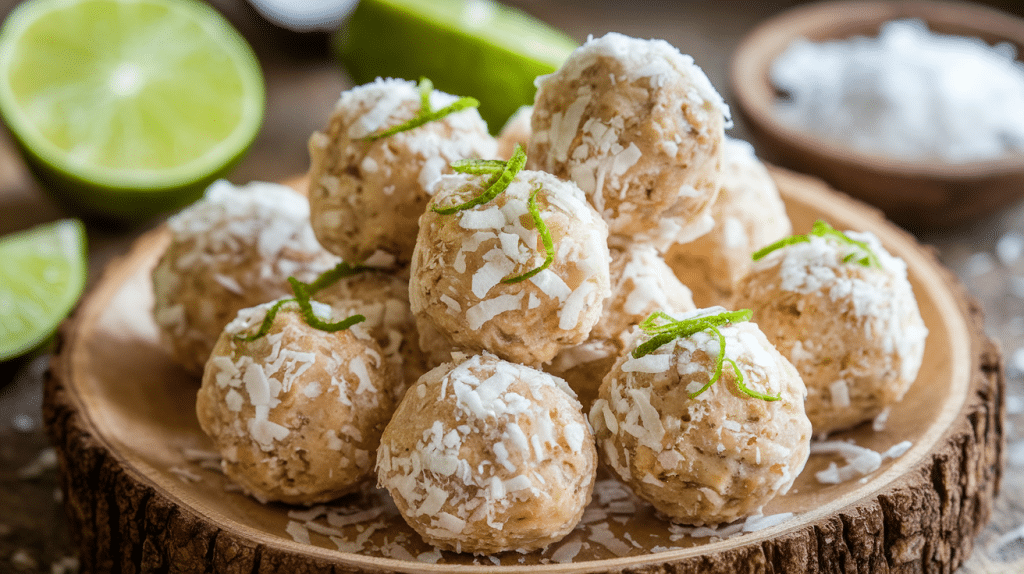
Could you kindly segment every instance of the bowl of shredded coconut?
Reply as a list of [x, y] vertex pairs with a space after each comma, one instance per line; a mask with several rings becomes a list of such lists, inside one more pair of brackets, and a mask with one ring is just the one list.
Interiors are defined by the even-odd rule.
[[733, 55], [731, 77], [736, 105], [766, 159], [821, 177], [834, 186], [881, 208], [893, 220], [914, 230], [944, 228], [970, 222], [1024, 197], [1024, 24], [1024, 20], [989, 8], [965, 3], [926, 1], [900, 2], [840, 0], [799, 7], [764, 22], [743, 40]]

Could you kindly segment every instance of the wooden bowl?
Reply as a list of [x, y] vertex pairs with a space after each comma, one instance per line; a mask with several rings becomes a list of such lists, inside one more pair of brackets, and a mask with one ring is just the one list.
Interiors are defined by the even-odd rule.
[[932, 161], [908, 161], [854, 150], [824, 139], [782, 122], [773, 111], [778, 95], [768, 76], [773, 61], [797, 38], [804, 37], [814, 41], [845, 38], [856, 35], [876, 36], [880, 25], [888, 20], [913, 17], [923, 19], [934, 32], [980, 37], [990, 43], [1009, 42], [1016, 46], [1019, 54], [1024, 53], [1024, 20], [981, 6], [964, 3], [914, 0], [910, 1], [838, 1], [817, 3], [795, 8], [763, 22], [743, 39], [733, 55], [730, 74], [731, 86], [739, 112], [746, 121], [760, 154], [769, 161], [820, 177], [838, 189], [881, 208], [894, 221], [915, 230], [935, 229], [966, 223], [1024, 197], [1024, 154], [1015, 154], [988, 161], [954, 164]]
[[[932, 253], [865, 205], [826, 188], [819, 180], [776, 169], [772, 170], [796, 230], [807, 231], [814, 220], [826, 215], [838, 228], [874, 231], [889, 251], [904, 259], [929, 333], [920, 376], [904, 400], [893, 408], [884, 431], [874, 431], [869, 424], [835, 436], [881, 452], [904, 440], [914, 443], [909, 451], [862, 479], [834, 485], [819, 484], [813, 475], [834, 459], [814, 454], [790, 492], [768, 504], [764, 514], [794, 513], [794, 517], [769, 528], [722, 540], [685, 536], [654, 514], [650, 506], [629, 497], [597, 496], [583, 523], [564, 541], [543, 552], [482, 557], [433, 553], [386, 504], [373, 498], [349, 497], [336, 503], [345, 519], [318, 516], [319, 534], [294, 526], [317, 514], [275, 504], [261, 504], [242, 494], [201, 455], [214, 449], [195, 419], [197, 382], [180, 369], [160, 344], [150, 312], [153, 301], [150, 272], [170, 239], [164, 226], [141, 237], [128, 255], [111, 265], [63, 328], [45, 394], [44, 412], [48, 431], [58, 452], [65, 507], [85, 572], [451, 572], [484, 574], [529, 571], [574, 573], [612, 571], [730, 574], [760, 572], [950, 572], [969, 555], [974, 537], [988, 520], [1001, 475], [1004, 382], [1000, 351], [984, 334], [981, 310]], [[572, 563], [549, 563], [569, 556]], [[436, 565], [416, 558], [440, 559]]]

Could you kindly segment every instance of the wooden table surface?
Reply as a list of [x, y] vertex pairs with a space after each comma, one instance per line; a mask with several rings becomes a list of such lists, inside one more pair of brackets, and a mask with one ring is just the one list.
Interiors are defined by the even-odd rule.
[[[307, 171], [309, 159], [305, 146], [311, 132], [324, 126], [329, 113], [340, 93], [352, 83], [327, 51], [327, 34], [298, 34], [276, 28], [260, 18], [243, 0], [211, 0], [245, 34], [260, 58], [267, 85], [267, 105], [264, 126], [252, 150], [228, 178], [237, 184], [253, 180], [278, 181]], [[30, 359], [0, 363], [0, 572], [61, 572], [73, 563], [70, 539], [63, 522], [54, 472], [44, 456], [36, 474], [31, 465], [47, 445], [39, 417], [40, 375], [46, 358], [34, 362]], [[640, 37], [664, 38], [695, 59], [726, 99], [730, 99], [727, 70], [732, 50], [743, 35], [763, 19], [800, 2], [793, 0], [721, 0], [715, 1], [651, 0], [641, 3], [600, 0], [585, 3], [571, 0], [511, 0], [507, 1], [564, 30], [579, 41], [613, 31]], [[1001, 340], [1010, 357], [1024, 342], [1023, 270], [994, 255], [1000, 238], [1022, 228], [1024, 208], [1019, 205], [971, 226], [921, 238], [936, 246], [944, 262], [960, 275], [987, 307], [993, 334]], [[5, 130], [0, 132], [0, 235], [71, 215], [50, 199], [29, 175]], [[158, 221], [140, 221], [122, 228], [89, 225], [90, 282], [94, 282], [106, 262], [127, 250], [133, 239]], [[1000, 533], [1011, 529], [1022, 506], [1019, 491], [1004, 496], [1005, 512], [994, 520]], [[1023, 353], [1018, 366], [1011, 360], [1010, 381], [1020, 397]], [[1024, 16], [1024, 5], [1015, 0], [987, 2]], [[744, 139], [748, 134], [740, 119], [729, 134]], [[17, 2], [0, 0], [0, 17], [4, 17]]]

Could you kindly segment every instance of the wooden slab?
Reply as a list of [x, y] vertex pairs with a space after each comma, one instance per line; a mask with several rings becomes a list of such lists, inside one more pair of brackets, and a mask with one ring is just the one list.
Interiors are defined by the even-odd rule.
[[[923, 367], [907, 398], [893, 409], [885, 429], [876, 433], [869, 424], [836, 436], [880, 452], [906, 439], [914, 444], [908, 452], [865, 478], [836, 485], [819, 485], [813, 474], [835, 459], [814, 455], [790, 493], [768, 504], [765, 514], [792, 512], [795, 516], [775, 526], [729, 538], [696, 538], [658, 518], [648, 505], [624, 494], [615, 482], [605, 477], [582, 525], [565, 540], [542, 553], [479, 557], [433, 552], [396, 516], [385, 495], [370, 491], [305, 515], [283, 505], [263, 505], [241, 494], [220, 473], [200, 461], [196, 451], [212, 451], [212, 445], [199, 428], [193, 411], [198, 382], [179, 369], [160, 345], [151, 315], [152, 297], [149, 273], [170, 238], [164, 227], [143, 236], [128, 255], [111, 265], [63, 328], [46, 387], [44, 411], [48, 430], [58, 452], [66, 509], [79, 549], [83, 572], [388, 572], [584, 572], [613, 571], [698, 573], [905, 572], [952, 572], [970, 553], [974, 536], [988, 520], [1001, 475], [1004, 379], [1000, 350], [984, 333], [981, 309], [930, 251], [868, 207], [826, 187], [817, 180], [773, 168], [796, 231], [807, 231], [814, 219], [825, 218], [838, 228], [873, 231], [891, 252], [905, 259], [929, 334]], [[312, 522], [315, 529], [308, 544], [297, 540]]]

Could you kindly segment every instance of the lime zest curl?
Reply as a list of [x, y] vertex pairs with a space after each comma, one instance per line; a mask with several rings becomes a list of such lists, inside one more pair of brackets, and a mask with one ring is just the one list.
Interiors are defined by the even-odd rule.
[[717, 327], [738, 322], [749, 321], [752, 316], [751, 309], [739, 310], [681, 320], [676, 320], [666, 313], [659, 311], [652, 312], [639, 326], [642, 331], [652, 337], [632, 351], [632, 358], [643, 357], [677, 338], [688, 337], [696, 333], [709, 330], [718, 338], [719, 348], [712, 377], [698, 390], [687, 394], [691, 398], [695, 398], [704, 392], [720, 379], [726, 361], [732, 366], [736, 385], [739, 390], [750, 397], [768, 401], [776, 401], [781, 399], [781, 392], [774, 396], [754, 391], [745, 385], [743, 372], [733, 359], [726, 357], [726, 339]]
[[252, 342], [268, 334], [277, 315], [284, 304], [293, 302], [298, 304], [300, 313], [307, 324], [316, 329], [327, 332], [335, 332], [346, 329], [365, 320], [365, 316], [357, 314], [337, 322], [327, 322], [316, 316], [312, 309], [311, 299], [312, 295], [332, 285], [340, 280], [368, 270], [370, 268], [360, 265], [351, 265], [345, 262], [341, 262], [333, 268], [321, 274], [312, 283], [306, 284], [292, 276], [287, 279], [292, 288], [295, 297], [278, 300], [269, 308], [257, 332], [251, 335], [244, 336], [239, 334], [234, 335], [234, 340], [242, 342]]
[[790, 245], [809, 242], [811, 236], [836, 239], [839, 243], [851, 246], [856, 250], [842, 258], [844, 263], [854, 262], [865, 267], [881, 268], [881, 264], [876, 254], [866, 242], [856, 240], [837, 230], [823, 220], [816, 220], [810, 233], [802, 235], [796, 235], [782, 239], [757, 251], [752, 254], [752, 259], [756, 262], [772, 252]]
[[450, 114], [468, 108], [477, 108], [481, 103], [474, 97], [462, 97], [451, 104], [436, 111], [431, 109], [430, 100], [430, 95], [433, 90], [433, 83], [428, 79], [422, 76], [418, 84], [420, 95], [420, 108], [416, 116], [400, 124], [387, 129], [381, 132], [367, 136], [361, 139], [371, 142], [391, 136], [401, 132], [408, 131], [421, 126], [427, 123], [441, 119]]
[[536, 228], [542, 239], [546, 254], [545, 261], [540, 265], [518, 276], [503, 279], [501, 282], [507, 284], [512, 284], [520, 282], [530, 278], [536, 275], [547, 268], [552, 264], [554, 257], [554, 251], [553, 240], [549, 230], [541, 217], [539, 210], [536, 203], [536, 196], [542, 190], [542, 186], [538, 185], [536, 189], [531, 193], [528, 203], [529, 212], [534, 222]]
[[362, 272], [369, 270], [369, 268], [359, 264], [351, 265], [346, 262], [341, 262], [333, 268], [323, 273], [319, 276], [311, 283], [304, 285], [310, 295], [313, 295], [342, 279], [350, 277]]
[[365, 321], [365, 317], [359, 314], [353, 315], [343, 320], [336, 322], [331, 322], [325, 321], [316, 316], [312, 308], [310, 294], [308, 285], [299, 281], [293, 277], [289, 277], [288, 280], [296, 296], [295, 299], [298, 304], [303, 318], [307, 324], [316, 329], [327, 332], [334, 332], [346, 329], [358, 323]]
[[293, 298], [277, 300], [268, 310], [264, 318], [258, 331], [254, 334], [246, 336], [239, 334], [234, 334], [234, 340], [242, 342], [251, 342], [261, 338], [268, 334], [273, 322], [281, 307], [287, 303], [297, 301]]
[[[479, 195], [463, 203], [447, 207], [432, 206], [431, 210], [442, 215], [451, 215], [470, 208], [487, 203], [505, 191], [514, 178], [525, 165], [526, 161], [526, 155], [521, 145], [517, 144], [511, 158], [506, 162], [495, 160], [461, 160], [451, 164], [453, 169], [461, 173], [480, 174], [485, 175], [489, 173], [493, 175], [486, 183], [487, 189]], [[499, 164], [502, 166], [500, 172], [495, 169]]]
[[500, 160], [466, 159], [453, 161], [450, 165], [453, 170], [458, 173], [477, 175], [491, 175], [502, 172], [505, 168], [507, 162]]

